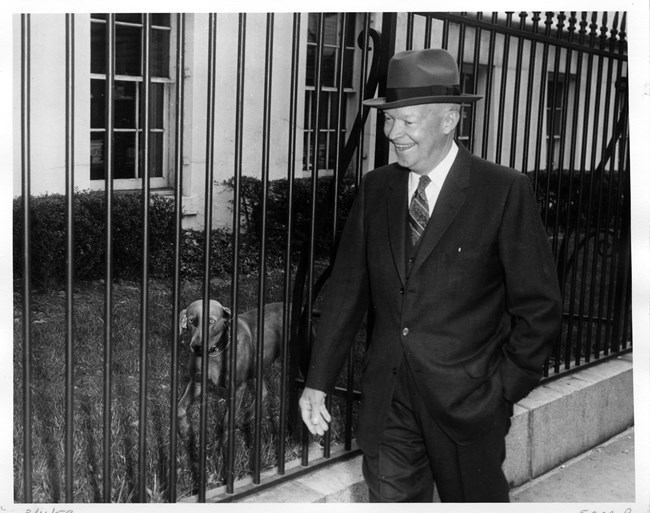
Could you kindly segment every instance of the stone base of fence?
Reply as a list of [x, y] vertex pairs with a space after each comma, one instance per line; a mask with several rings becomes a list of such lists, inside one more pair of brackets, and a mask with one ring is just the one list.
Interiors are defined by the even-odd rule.
[[[515, 406], [511, 429], [507, 438], [507, 455], [504, 470], [512, 487], [520, 486], [613, 437], [634, 424], [632, 352], [624, 355], [581, 370], [539, 386], [527, 397]], [[361, 472], [361, 455], [347, 460], [316, 468], [311, 472], [247, 496], [238, 502], [276, 503], [283, 502], [335, 502], [344, 503], [367, 502], [367, 492]]]

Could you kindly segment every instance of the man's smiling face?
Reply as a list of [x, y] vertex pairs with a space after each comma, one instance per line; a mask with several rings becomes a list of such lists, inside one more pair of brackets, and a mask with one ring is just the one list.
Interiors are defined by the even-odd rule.
[[397, 156], [397, 160], [399, 164], [419, 174], [425, 174], [431, 171], [446, 155], [451, 145], [453, 131], [458, 121], [458, 108], [448, 104], [424, 104], [384, 110], [384, 133], [393, 145]]

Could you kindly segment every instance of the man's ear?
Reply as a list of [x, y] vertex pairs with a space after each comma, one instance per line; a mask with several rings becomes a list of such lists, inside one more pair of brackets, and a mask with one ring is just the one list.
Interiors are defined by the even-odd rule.
[[460, 120], [460, 109], [456, 108], [450, 108], [446, 113], [444, 119], [444, 124], [443, 126], [445, 134], [452, 133], [456, 128]]
[[179, 319], [179, 334], [182, 334], [184, 330], [185, 332], [187, 329], [187, 310], [185, 309], [180, 312]]

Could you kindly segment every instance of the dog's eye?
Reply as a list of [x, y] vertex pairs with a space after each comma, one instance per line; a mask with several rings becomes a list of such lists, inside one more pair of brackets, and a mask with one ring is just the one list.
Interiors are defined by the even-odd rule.
[[214, 318], [210, 318], [210, 324], [215, 324], [216, 320]]

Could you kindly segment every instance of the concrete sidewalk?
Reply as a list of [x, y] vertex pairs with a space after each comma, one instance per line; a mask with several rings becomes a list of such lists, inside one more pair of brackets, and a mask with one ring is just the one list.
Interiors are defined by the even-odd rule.
[[635, 494], [634, 427], [598, 446], [533, 480], [511, 491], [511, 501], [524, 503], [555, 502], [593, 502], [597, 503], [634, 502]]
[[[516, 503], [595, 503], [635, 502], [634, 428], [630, 428], [607, 441], [533, 480], [511, 490], [511, 502]], [[319, 470], [269, 489], [244, 498], [239, 502], [260, 503], [298, 502], [303, 503], [367, 503], [367, 491], [361, 473], [361, 455], [353, 458]]]

